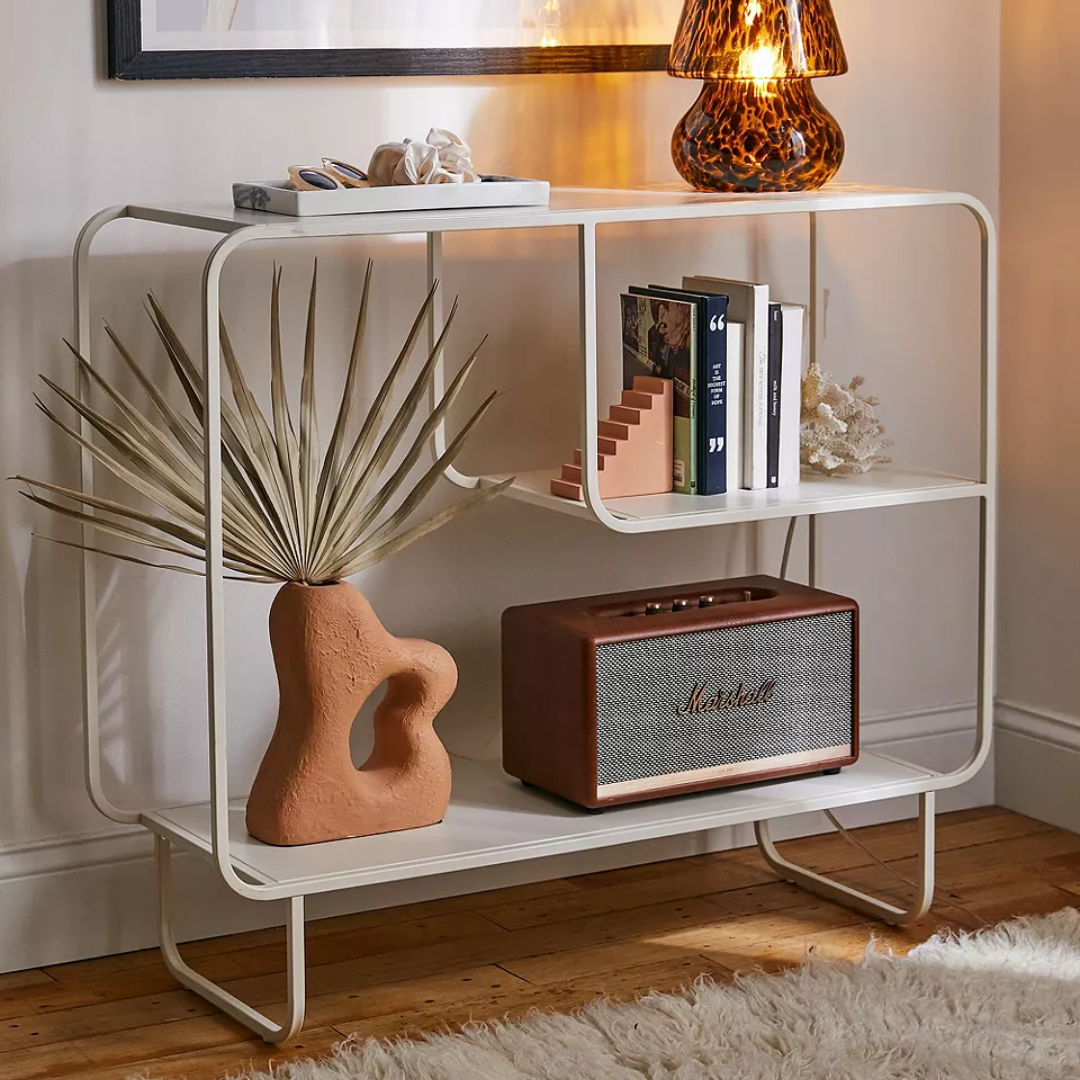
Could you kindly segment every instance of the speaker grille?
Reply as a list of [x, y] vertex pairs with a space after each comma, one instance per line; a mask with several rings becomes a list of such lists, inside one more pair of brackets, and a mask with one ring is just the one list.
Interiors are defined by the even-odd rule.
[[[598, 786], [638, 780], [849, 745], [853, 737], [853, 613], [843, 612], [666, 636], [597, 645], [597, 724]], [[770, 679], [776, 683], [769, 701], [713, 711], [678, 713], [686, 708], [698, 687], [704, 686], [706, 700], [742, 689], [752, 696]]]

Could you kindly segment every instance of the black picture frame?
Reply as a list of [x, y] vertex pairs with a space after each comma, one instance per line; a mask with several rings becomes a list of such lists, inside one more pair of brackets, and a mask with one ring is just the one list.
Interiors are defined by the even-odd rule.
[[167, 80], [454, 75], [494, 75], [664, 70], [668, 61], [669, 44], [645, 45], [571, 46], [520, 48], [373, 49], [219, 50], [154, 51], [142, 49], [141, 0], [108, 0], [109, 78], [124, 80]]

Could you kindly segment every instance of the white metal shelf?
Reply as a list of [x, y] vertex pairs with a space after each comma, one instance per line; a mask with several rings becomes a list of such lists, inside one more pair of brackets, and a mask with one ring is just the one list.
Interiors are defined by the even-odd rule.
[[[207, 400], [204, 439], [207, 517], [206, 602], [210, 800], [205, 804], [161, 810], [120, 809], [109, 800], [102, 786], [97, 661], [97, 600], [92, 555], [83, 554], [82, 615], [86, 772], [89, 795], [102, 813], [116, 821], [141, 824], [154, 832], [159, 878], [162, 947], [166, 963], [177, 978], [269, 1041], [282, 1042], [299, 1030], [304, 1018], [304, 896], [311, 894], [755, 821], [761, 854], [786, 879], [876, 917], [903, 923], [927, 911], [933, 894], [933, 820], [935, 791], [963, 783], [979, 772], [991, 749], [993, 693], [997, 372], [997, 246], [994, 223], [983, 204], [968, 194], [840, 184], [816, 192], [780, 195], [706, 195], [675, 185], [626, 190], [553, 189], [549, 207], [391, 213], [298, 219], [216, 205], [121, 206], [99, 213], [86, 224], [74, 248], [76, 349], [88, 350], [91, 336], [90, 251], [103, 226], [120, 219], [153, 222], [218, 234], [202, 275], [202, 358]], [[427, 236], [427, 284], [442, 276], [442, 234], [483, 230], [574, 228], [578, 239], [581, 447], [596, 448], [598, 429], [597, 309], [611, 298], [597, 296], [597, 237], [611, 225], [651, 222], [716, 220], [798, 214], [809, 218], [811, 358], [816, 355], [823, 295], [818, 256], [819, 217], [828, 213], [960, 206], [979, 226], [981, 280], [981, 460], [977, 479], [899, 467], [883, 467], [864, 477], [840, 479], [806, 476], [799, 490], [739, 492], [713, 498], [658, 496], [605, 502], [599, 497], [597, 453], [589, 451], [582, 460], [583, 504], [551, 497], [547, 483], [558, 470], [519, 475], [509, 497], [566, 514], [597, 520], [616, 533], [640, 533], [797, 516], [809, 518], [811, 585], [816, 581], [819, 554], [818, 517], [837, 512], [959, 499], [979, 501], [979, 645], [978, 723], [971, 757], [962, 767], [942, 775], [869, 752], [839, 775], [733, 789], [614, 809], [597, 818], [518, 786], [492, 764], [455, 763], [453, 800], [445, 822], [432, 828], [301, 848], [271, 848], [246, 835], [241, 803], [229, 798], [225, 678], [226, 659], [222, 548], [219, 307], [221, 273], [230, 255], [251, 241], [414, 234]], [[233, 892], [254, 900], [287, 899], [289, 1005], [284, 1021], [275, 1022], [192, 970], [182, 959], [173, 936], [169, 894], [170, 853], [178, 845], [210, 860]], [[905, 910], [787, 862], [771, 842], [768, 823], [776, 817], [903, 796], [920, 796], [920, 868], [917, 896]], [[469, 489], [492, 481], [449, 468], [447, 479]], [[80, 457], [84, 490], [92, 489], [93, 461], [86, 451]], [[427, 329], [432, 345], [443, 316], [439, 296]], [[440, 398], [446, 385], [440, 358], [433, 377], [432, 397]], [[441, 425], [432, 439], [436, 457], [446, 448]], [[80, 394], [90, 389], [80, 374]]]
[[[882, 466], [863, 476], [827, 477], [805, 470], [799, 487], [768, 490], [739, 490], [723, 495], [703, 497], [672, 493], [605, 500], [604, 506], [615, 519], [647, 525], [647, 531], [667, 531], [802, 516], [982, 497], [986, 495], [988, 486], [975, 480], [900, 466]], [[595, 520], [595, 514], [583, 503], [550, 494], [550, 479], [559, 475], [558, 467], [515, 474], [515, 480], [504, 496], [574, 517]], [[481, 477], [482, 486], [493, 486], [505, 477]]]
[[125, 217], [223, 234], [243, 232], [268, 238], [305, 238], [363, 236], [598, 225], [642, 221], [691, 220], [730, 217], [961, 205], [979, 209], [979, 201], [964, 193], [836, 183], [816, 192], [753, 195], [695, 193], [679, 183], [622, 189], [553, 188], [547, 207], [516, 207], [457, 210], [428, 210], [297, 218], [237, 208], [225, 203], [203, 203], [156, 206], [131, 205], [122, 209]]
[[[292, 848], [273, 847], [250, 837], [244, 826], [245, 800], [230, 802], [230, 848], [236, 869], [255, 883], [280, 887], [290, 895], [319, 893], [612, 846], [769, 819], [867, 801], [915, 794], [942, 780], [940, 773], [865, 751], [857, 764], [833, 776], [819, 776], [688, 795], [609, 809], [594, 816], [554, 797], [527, 788], [504, 773], [499, 763], [453, 759], [453, 797], [444, 821], [436, 827]], [[147, 812], [142, 820], [152, 831], [208, 860], [214, 861], [208, 802]]]

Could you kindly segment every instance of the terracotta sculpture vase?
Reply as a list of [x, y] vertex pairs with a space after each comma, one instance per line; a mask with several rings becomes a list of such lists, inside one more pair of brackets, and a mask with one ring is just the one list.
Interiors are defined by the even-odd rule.
[[[442, 647], [425, 641], [396, 638], [385, 629], [360, 591], [344, 582], [318, 586], [290, 583], [281, 587], [270, 610], [270, 636], [279, 685], [280, 703], [276, 727], [250, 793], [246, 818], [248, 831], [259, 840], [276, 845], [299, 845], [426, 826], [441, 821], [448, 806], [451, 784], [450, 761], [432, 723], [456, 688], [457, 672], [453, 659]], [[368, 759], [359, 769], [352, 763], [349, 734], [361, 705], [385, 681], [387, 690], [374, 715], [374, 746]]]

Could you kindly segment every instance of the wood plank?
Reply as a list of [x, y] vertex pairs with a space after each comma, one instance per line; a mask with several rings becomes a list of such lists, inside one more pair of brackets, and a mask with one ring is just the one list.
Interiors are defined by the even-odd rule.
[[1044, 880], [1052, 881], [1056, 883], [1073, 881], [1080, 877], [1080, 852], [1066, 852], [1061, 854], [1051, 855], [1039, 860], [1033, 868], [1038, 875]]
[[1023, 916], [1046, 915], [1053, 914], [1067, 907], [1076, 907], [1075, 899], [1056, 888], [1040, 891], [1029, 889], [1018, 895], [970, 902], [967, 906], [975, 914], [979, 916], [982, 926], [993, 926], [1005, 921]]
[[[153, 964], [143, 965], [131, 970], [122, 969], [91, 978], [71, 980], [54, 980], [50, 986], [33, 987], [30, 993], [13, 991], [0, 995], [0, 1019], [7, 1020], [44, 1015], [64, 1010], [169, 992], [179, 985], [168, 971], [158, 952]], [[196, 966], [207, 977], [218, 980], [240, 977], [243, 971], [226, 953], [205, 958]]]
[[398, 1012], [335, 1025], [338, 1030], [359, 1038], [413, 1037], [427, 1033], [451, 1031], [467, 1023], [518, 1018], [533, 1010], [568, 1012], [585, 1006], [598, 999], [632, 1000], [651, 992], [664, 993], [674, 992], [702, 977], [725, 983], [732, 973], [698, 955], [644, 966], [622, 967], [575, 980], [535, 986], [526, 984], [460, 1000], [448, 1007]]
[[[310, 951], [316, 938], [407, 923], [460, 913], [468, 913], [555, 895], [578, 893], [578, 888], [570, 879], [554, 879], [493, 890], [309, 921], [306, 925], [306, 940]], [[40, 982], [59, 982], [67, 984], [82, 980], [99, 981], [103, 975], [162, 965], [159, 949], [153, 948], [131, 953], [51, 966], [35, 974]], [[189, 962], [205, 957], [241, 952], [252, 948], [285, 947], [285, 928], [278, 926], [221, 937], [200, 939], [182, 944], [182, 952]], [[0, 995], [7, 987], [6, 980], [25, 973], [0, 976]], [[19, 988], [13, 980], [10, 988]]]
[[[306, 940], [308, 963], [313, 968], [334, 962], [344, 956], [359, 958], [415, 949], [424, 949], [473, 938], [499, 936], [507, 931], [478, 912], [459, 912], [373, 927], [363, 927], [316, 935]], [[250, 976], [284, 971], [286, 956], [283, 945], [276, 945], [219, 954], [228, 957], [238, 976]]]
[[[711, 925], [724, 916], [716, 906], [705, 901], [695, 899], [686, 901], [637, 909], [613, 915], [596, 916], [517, 931], [500, 931], [490, 936], [424, 948], [340, 961], [311, 969], [308, 980], [309, 992], [313, 995], [334, 993], [382, 984], [390, 971], [400, 980], [491, 964], [505, 965], [507, 961], [590, 944], [623, 941], [639, 935], [656, 933], [680, 925]], [[228, 983], [228, 989], [253, 1004], [278, 1000], [279, 986], [264, 975]]]
[[[466, 912], [484, 912], [486, 908], [516, 903], [557, 894], [573, 894], [579, 891], [570, 879], [554, 879], [471, 894], [466, 894], [389, 908], [385, 908], [309, 921], [306, 927], [306, 940], [310, 943], [317, 937], [340, 934]], [[192, 958], [225, 952], [232, 953], [254, 948], [285, 945], [285, 929], [280, 926], [217, 938], [203, 939], [183, 945], [185, 955]]]
[[[168, 992], [179, 985], [167, 970], [158, 950], [136, 954], [140, 963], [130, 968], [121, 965], [114, 970], [80, 965], [73, 977], [62, 968], [53, 969], [57, 975], [36, 993], [11, 992], [0, 995], [0, 1018], [7, 1019]], [[497, 935], [506, 932], [478, 913], [462, 912], [334, 934], [321, 934], [307, 940], [310, 963], [314, 966], [345, 956], [357, 957], [427, 947], [476, 936]], [[180, 950], [196, 970], [215, 981], [232, 981], [254, 975], [281, 974], [285, 968], [284, 942], [232, 952], [220, 949], [193, 958], [187, 945]]]
[[[1055, 832], [1004, 840], [992, 846], [992, 855], [982, 846], [959, 848], [939, 853], [937, 860], [937, 881], [941, 888], [963, 895], [965, 885], [985, 884], [993, 880], [1015, 880], [1024, 876], [1044, 878], [1053, 876], [1054, 867], [1065, 867], [1074, 861], [1080, 872], [1080, 836], [1060, 831]], [[888, 864], [912, 880], [918, 871], [918, 859], [905, 857]], [[875, 877], [882, 871], [876, 866], [867, 868], [867, 872]], [[848, 881], [847, 871], [838, 871], [836, 877]]]
[[[937, 820], [937, 846], [940, 851], [1055, 830], [1050, 825], [995, 807], [986, 807], [940, 815]], [[583, 888], [606, 888], [621, 884], [629, 885], [663, 877], [682, 866], [706, 865], [713, 861], [728, 862], [746, 871], [759, 870], [765, 865], [754, 846], [659, 863], [647, 863], [615, 870], [577, 876], [568, 880]], [[822, 860], [813, 867], [822, 872], [868, 864], [871, 860], [835, 832], [784, 842], [784, 851], [799, 861]], [[879, 857], [888, 859], [912, 856], [917, 853], [917, 835], [915, 822], [908, 820], [854, 829], [861, 841], [871, 847]], [[843, 810], [837, 815], [843, 820]]]
[[[1029, 837], [1036, 838], [1054, 831], [1051, 827], [1032, 819], [993, 808], [962, 813], [956, 821], [951, 814], [938, 818], [936, 830], [936, 847], [939, 855], [1006, 841], [1024, 842]], [[872, 864], [872, 859], [836, 832], [781, 842], [781, 850], [787, 858], [821, 872], [827, 873]], [[918, 831], [915, 821], [900, 821], [854, 830], [860, 840], [879, 858], [888, 862], [918, 856]], [[837, 817], [844, 823], [844, 812], [839, 810]]]
[[52, 965], [44, 969], [56, 982], [69, 983], [78, 980], [97, 981], [103, 976], [133, 971], [160, 963], [160, 949], [152, 948], [130, 953], [101, 957], [59, 965]]
[[660, 962], [665, 956], [685, 958], [688, 953], [703, 955], [726, 967], [732, 966], [723, 957], [727, 955], [743, 955], [761, 942], [798, 933], [808, 937], [823, 930], [862, 923], [861, 917], [829, 901], [805, 901], [803, 906], [788, 910], [748, 916], [734, 916], [718, 912], [713, 922], [676, 925], [665, 930], [632, 939], [552, 952], [544, 955], [504, 961], [501, 966], [532, 983], [549, 983], [616, 970], [622, 965], [641, 965]]
[[606, 888], [615, 886], [636, 887], [645, 882], [687, 869], [702, 868], [715, 864], [722, 864], [731, 868], [732, 873], [770, 873], [756, 846], [752, 846], [658, 862], [646, 863], [576, 876], [568, 880], [583, 889]]
[[299, 1059], [328, 1057], [343, 1038], [337, 1030], [312, 1028], [288, 1043], [272, 1047], [260, 1040], [250, 1040], [240, 1043], [177, 1055], [168, 1054], [168, 1038], [162, 1037], [162, 1056], [76, 1073], [80, 1080], [132, 1080], [133, 1076], [144, 1074], [158, 1080], [220, 1080], [225, 1076], [234, 1076], [250, 1069], [267, 1070], [272, 1066]]
[[472, 997], [494, 993], [511, 995], [516, 991], [528, 989], [529, 984], [501, 967], [489, 966], [433, 975], [418, 979], [389, 983], [343, 993], [317, 996], [309, 1001], [308, 1021], [317, 1026], [335, 1026], [392, 1012], [425, 1011], [439, 1012]]
[[1073, 881], [1064, 881], [1055, 883], [1056, 887], [1068, 893], [1073, 896], [1080, 896], [1080, 879]]
[[[976, 873], [968, 872], [961, 878], [953, 878], [952, 884], [940, 884], [933, 912], [969, 929], [975, 929], [1021, 915], [1049, 913], [1071, 905], [1074, 901], [1067, 891], [1039, 877], [1036, 872], [1017, 874], [1015, 868], [989, 867]], [[889, 898], [900, 904], [910, 903], [914, 890], [898, 881], [883, 868], [874, 866], [839, 872], [836, 877], [845, 884]], [[913, 873], [915, 866], [905, 867]], [[947, 903], [945, 898], [953, 900], [954, 904]]]
[[797, 934], [760, 941], [749, 947], [727, 948], [711, 948], [705, 953], [709, 958], [741, 974], [760, 972], [772, 973], [800, 966], [807, 958], [855, 962], [862, 957], [871, 941], [877, 941], [879, 949], [891, 949], [898, 955], [903, 955], [941, 929], [963, 929], [956, 924], [933, 914], [911, 927], [899, 928], [876, 922], [829, 928], [810, 934]]
[[15, 991], [24, 991], [30, 988], [52, 987], [57, 981], [44, 970], [40, 969], [31, 969], [3, 974], [0, 974], [0, 994]]
[[747, 888], [708, 894], [703, 897], [730, 914], [739, 915], [750, 915], [800, 907], [807, 903], [808, 895], [805, 891], [787, 882], [777, 881]]
[[484, 914], [494, 922], [510, 930], [546, 925], [576, 918], [617, 912], [648, 905], [692, 898], [707, 892], [740, 889], [759, 884], [778, 881], [778, 877], [763, 864], [749, 865], [729, 859], [698, 862], [688, 866], [678, 862], [669, 865], [669, 873], [639, 881], [631, 887], [621, 884], [583, 889], [572, 896], [560, 895], [519, 902], [485, 909]]
[[93, 1067], [126, 1065], [155, 1058], [164, 1051], [174, 1055], [251, 1041], [251, 1031], [215, 1012], [211, 1015], [169, 1023], [167, 1029], [157, 1024], [83, 1038], [54, 1042], [0, 1053], [0, 1080], [43, 1080], [56, 1076], [75, 1074], [79, 1075]]
[[216, 1008], [188, 990], [174, 990], [161, 994], [116, 1000], [101, 1004], [61, 1010], [51, 1014], [11, 1019], [0, 1025], [0, 1051], [17, 1050], [27, 1047], [128, 1030], [133, 1028], [167, 1024], [197, 1016], [217, 1014]]

